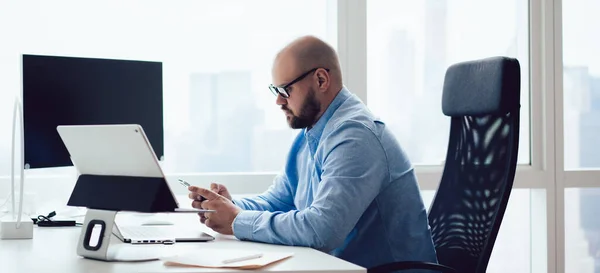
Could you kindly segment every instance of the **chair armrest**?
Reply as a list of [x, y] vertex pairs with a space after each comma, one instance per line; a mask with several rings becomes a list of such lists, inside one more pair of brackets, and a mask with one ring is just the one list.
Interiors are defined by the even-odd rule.
[[395, 262], [381, 265], [371, 268], [366, 271], [369, 273], [386, 273], [398, 270], [419, 269], [423, 269], [441, 272], [448, 273], [459, 273], [455, 269], [439, 264], [432, 263], [428, 262], [410, 261], [403, 261], [399, 262]]

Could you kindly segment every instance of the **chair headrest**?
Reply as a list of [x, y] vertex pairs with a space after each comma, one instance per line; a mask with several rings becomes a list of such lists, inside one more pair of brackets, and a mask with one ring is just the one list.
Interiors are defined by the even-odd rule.
[[442, 100], [442, 111], [447, 116], [475, 116], [493, 114], [502, 114], [514, 109], [520, 105], [520, 65], [517, 59], [506, 57], [493, 57], [482, 59], [458, 63], [449, 67], [446, 72], [444, 82]]

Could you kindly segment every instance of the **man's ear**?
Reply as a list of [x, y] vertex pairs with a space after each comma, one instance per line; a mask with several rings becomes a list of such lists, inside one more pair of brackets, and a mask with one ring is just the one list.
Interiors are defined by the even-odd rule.
[[322, 71], [318, 71], [316, 74], [318, 81], [318, 83], [319, 91], [323, 92], [329, 88], [330, 82], [330, 78], [328, 74], [326, 72]]

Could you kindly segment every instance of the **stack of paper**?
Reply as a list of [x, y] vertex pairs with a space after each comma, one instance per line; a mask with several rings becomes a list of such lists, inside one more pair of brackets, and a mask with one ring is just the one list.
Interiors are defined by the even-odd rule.
[[168, 266], [193, 266], [202, 267], [221, 268], [225, 267], [229, 268], [252, 269], [256, 269], [292, 256], [294, 253], [266, 252], [219, 249], [206, 249], [204, 250], [199, 250], [189, 253], [174, 256], [159, 258]]

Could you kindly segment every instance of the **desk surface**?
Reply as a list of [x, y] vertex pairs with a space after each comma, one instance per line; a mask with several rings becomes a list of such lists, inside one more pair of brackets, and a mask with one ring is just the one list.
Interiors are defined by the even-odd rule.
[[[239, 272], [239, 270], [177, 267], [164, 266], [162, 261], [134, 262], [109, 262], [99, 261], [83, 258], [76, 254], [76, 247], [81, 229], [77, 227], [59, 227], [55, 228], [43, 227], [34, 227], [34, 238], [29, 240], [0, 240], [0, 272], [62, 272], [67, 273], [78, 272]], [[173, 252], [186, 251], [194, 251], [194, 249], [246, 249], [270, 251], [293, 252], [295, 256], [265, 267], [260, 270], [276, 272], [350, 272], [354, 273], [366, 272], [366, 269], [321, 252], [310, 248], [273, 245], [240, 241], [231, 236], [218, 235], [199, 223], [195, 214], [187, 214], [185, 215], [166, 215], [172, 218], [177, 217], [176, 225], [185, 224], [195, 224], [204, 231], [216, 237], [216, 241], [203, 243], [179, 243], [171, 246], [163, 245], [151, 247], [171, 248]], [[150, 247], [144, 246], [128, 245], [125, 247]], [[117, 221], [122, 221], [117, 216]]]

